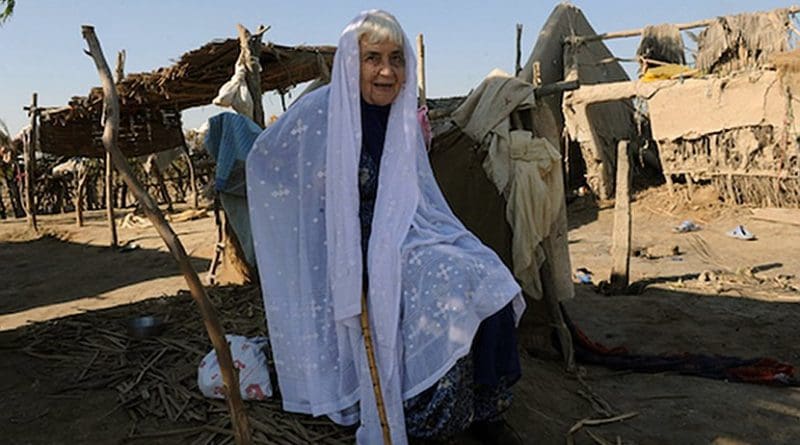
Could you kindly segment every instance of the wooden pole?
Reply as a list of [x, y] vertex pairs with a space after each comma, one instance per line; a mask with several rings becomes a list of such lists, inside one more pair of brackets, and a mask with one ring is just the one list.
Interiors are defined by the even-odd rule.
[[611, 254], [613, 262], [610, 279], [610, 286], [613, 293], [624, 293], [627, 289], [629, 282], [629, 274], [631, 247], [631, 220], [630, 197], [630, 173], [627, 140], [618, 141], [617, 154], [616, 191], [614, 217], [614, 223]]
[[551, 263], [554, 259], [552, 258], [547, 258], [542, 265], [540, 275], [542, 278], [543, 298], [547, 307], [549, 319], [557, 334], [562, 355], [565, 365], [565, 369], [568, 373], [572, 373], [576, 370], [573, 340], [570, 331], [566, 324], [558, 297], [555, 292], [552, 279], [553, 275]]
[[262, 43], [262, 38], [264, 34], [269, 28], [261, 25], [253, 35], [242, 24], [237, 24], [238, 33], [240, 48], [239, 62], [243, 62], [246, 67], [246, 80], [249, 92], [254, 105], [252, 118], [261, 128], [265, 128], [265, 124], [262, 100], [260, 58]]
[[110, 247], [114, 248], [118, 246], [118, 237], [115, 222], [114, 212], [113, 179], [113, 167], [110, 152], [106, 152], [105, 163], [105, 186], [106, 208], [107, 219], [110, 232]]
[[427, 102], [426, 93], [425, 64], [425, 55], [424, 38], [422, 33], [419, 33], [416, 40], [417, 46], [417, 55], [418, 59], [417, 68], [418, 90], [418, 107], [426, 106]]
[[522, 37], [523, 25], [518, 23], [516, 26], [516, 51], [515, 72], [515, 76], [518, 76], [522, 69], [521, 64], [521, 41]]
[[225, 249], [225, 239], [223, 227], [223, 220], [219, 195], [215, 193], [214, 206], [214, 210], [215, 224], [217, 236], [214, 253], [206, 277], [208, 285], [213, 285], [217, 283], [217, 279], [216, 275], [219, 264]]
[[[7, 212], [6, 207], [4, 201], [2, 197], [2, 193], [0, 193], [0, 219], [7, 219]], [[2, 191], [2, 182], [0, 182], [0, 191]]]
[[151, 167], [151, 174], [156, 178], [157, 187], [161, 194], [162, 198], [167, 205], [167, 211], [171, 213], [174, 211], [173, 205], [163, 174], [160, 169], [156, 160], [156, 155], [153, 155]]
[[80, 165], [76, 166], [75, 176], [76, 186], [74, 202], [76, 215], [76, 227], [83, 227], [83, 214], [82, 212], [83, 208], [85, 184], [88, 177], [88, 166]]
[[[106, 151], [105, 162], [105, 182], [106, 212], [110, 235], [110, 247], [115, 248], [118, 246], [118, 236], [116, 228], [114, 212], [114, 173], [113, 164], [110, 151]], [[125, 49], [118, 52], [115, 70], [115, 84], [119, 84], [124, 77], [124, 68], [126, 57]]]
[[[565, 38], [565, 42], [571, 44], [577, 44], [596, 41], [637, 36], [643, 34], [644, 28], [612, 32], [593, 35], [581, 36], [569, 36]], [[719, 19], [715, 18], [713, 19], [708, 19], [673, 25], [680, 30], [684, 30], [710, 26]], [[794, 14], [800, 12], [800, 5], [787, 8], [788, 14]]]
[[[269, 28], [261, 25], [253, 35], [242, 24], [237, 24], [240, 47], [240, 52], [237, 64], [243, 63], [246, 67], [246, 78], [248, 90], [254, 105], [253, 119], [261, 128], [265, 128], [265, 124], [262, 101], [260, 55], [262, 44], [261, 40], [264, 34]], [[245, 259], [239, 240], [226, 218], [223, 222], [224, 241], [225, 245], [223, 258], [226, 264], [240, 276], [245, 283], [254, 282], [257, 273]], [[215, 273], [209, 270], [209, 276], [213, 278]]]
[[190, 189], [193, 196], [192, 201], [192, 207], [196, 210], [199, 206], [199, 200], [198, 191], [193, 163], [189, 150], [184, 137], [183, 132], [181, 132], [181, 136], [183, 144], [183, 153], [186, 159], [187, 167], [189, 171], [190, 183]]
[[285, 93], [283, 90], [279, 90], [279, 92], [281, 103], [282, 110], [284, 113], [287, 109], [285, 97]]
[[38, 93], [32, 93], [32, 102], [30, 107], [26, 107], [30, 118], [30, 133], [24, 144], [24, 159], [25, 177], [24, 181], [27, 218], [27, 226], [38, 232], [34, 194], [35, 180], [35, 154], [38, 143]]
[[235, 440], [238, 445], [248, 445], [252, 443], [251, 432], [244, 404], [240, 396], [238, 374], [233, 365], [231, 353], [215, 311], [196, 273], [189, 260], [183, 245], [169, 225], [158, 207], [132, 172], [125, 158], [119, 150], [117, 143], [119, 127], [119, 99], [109, 69], [93, 27], [85, 25], [82, 28], [82, 34], [89, 47], [88, 53], [94, 61], [103, 87], [106, 118], [102, 140], [106, 150], [112, 152], [112, 159], [121, 176], [142, 204], [145, 212], [171, 252], [186, 280], [191, 294], [199, 308], [209, 337], [217, 354], [223, 382], [223, 389], [231, 419]]
[[23, 216], [26, 214], [22, 203], [22, 199], [20, 195], [20, 192], [16, 178], [18, 173], [18, 166], [15, 162], [10, 170], [1, 170], [8, 190], [8, 194], [11, 204], [14, 218], [18, 218]]
[[380, 378], [377, 365], [369, 321], [367, 306], [366, 292], [362, 292], [360, 322], [364, 339], [365, 346], [372, 383], [376, 401], [376, 405], [383, 434], [383, 440], [385, 445], [391, 445], [392, 443], [390, 430], [381, 388]]

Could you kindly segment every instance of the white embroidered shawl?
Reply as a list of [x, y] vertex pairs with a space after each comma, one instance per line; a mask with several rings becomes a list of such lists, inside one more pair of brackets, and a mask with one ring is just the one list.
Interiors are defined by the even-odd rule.
[[[363, 12], [344, 29], [334, 61], [331, 84], [301, 98], [276, 122], [258, 137], [246, 163], [250, 215], [270, 337], [285, 410], [328, 416], [342, 425], [362, 421], [357, 436], [358, 443], [381, 443], [381, 432], [359, 324], [362, 279], [357, 172], [361, 141], [358, 27], [367, 14]], [[368, 254], [369, 284], [368, 306], [382, 387], [394, 444], [406, 443], [402, 401], [422, 392], [439, 380], [456, 361], [468, 353], [479, 322], [513, 300], [517, 320], [525, 308], [517, 284], [494, 252], [480, 243], [452, 214], [434, 180], [416, 116], [416, 66], [410, 42], [405, 36], [406, 83], [391, 108], [380, 171], [379, 184]]]

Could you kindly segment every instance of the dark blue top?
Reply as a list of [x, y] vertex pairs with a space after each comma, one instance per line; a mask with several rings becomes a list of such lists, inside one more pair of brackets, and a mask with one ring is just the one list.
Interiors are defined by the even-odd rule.
[[366, 254], [370, 235], [375, 203], [377, 195], [380, 164], [391, 105], [381, 106], [368, 104], [361, 98], [362, 145], [358, 171], [359, 177], [359, 188], [360, 202], [359, 215], [361, 227], [361, 240], [364, 268], [364, 273], [366, 277]]

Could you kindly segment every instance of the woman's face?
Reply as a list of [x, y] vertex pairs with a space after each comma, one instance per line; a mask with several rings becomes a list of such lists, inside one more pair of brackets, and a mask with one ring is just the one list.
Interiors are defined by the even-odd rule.
[[360, 87], [362, 96], [367, 103], [374, 105], [389, 105], [396, 99], [405, 81], [405, 60], [402, 46], [392, 42], [386, 41], [376, 44], [367, 42], [364, 38], [359, 41], [360, 53]]

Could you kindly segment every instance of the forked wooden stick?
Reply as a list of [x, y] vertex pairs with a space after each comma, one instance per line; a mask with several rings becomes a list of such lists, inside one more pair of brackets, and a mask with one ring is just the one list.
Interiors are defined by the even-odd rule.
[[102, 139], [105, 149], [111, 153], [111, 158], [120, 175], [143, 206], [146, 214], [171, 252], [187, 282], [191, 295], [199, 307], [207, 332], [217, 354], [223, 381], [223, 389], [231, 419], [237, 445], [248, 445], [252, 443], [250, 427], [243, 402], [240, 395], [238, 375], [234, 369], [230, 350], [215, 311], [194, 269], [189, 261], [184, 247], [153, 200], [133, 174], [124, 156], [117, 146], [119, 126], [119, 100], [112, 76], [93, 27], [84, 25], [82, 29], [82, 34], [89, 47], [88, 55], [94, 60], [102, 85], [104, 95], [105, 121]]

